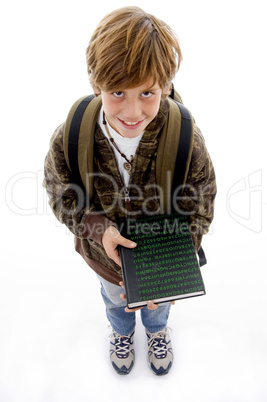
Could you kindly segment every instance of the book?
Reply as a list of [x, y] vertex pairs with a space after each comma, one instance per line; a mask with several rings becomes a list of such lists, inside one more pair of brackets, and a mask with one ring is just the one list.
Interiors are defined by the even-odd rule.
[[126, 222], [122, 235], [138, 243], [134, 249], [120, 247], [120, 252], [122, 267], [122, 272], [128, 308], [133, 308], [145, 306], [148, 300], [158, 303], [177, 300], [206, 294], [203, 280], [191, 237], [187, 216], [176, 213], [143, 217], [138, 219], [131, 219]]

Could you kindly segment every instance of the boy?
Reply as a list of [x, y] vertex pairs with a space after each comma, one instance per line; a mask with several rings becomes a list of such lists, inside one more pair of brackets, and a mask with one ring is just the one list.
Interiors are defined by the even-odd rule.
[[[75, 236], [75, 248], [96, 273], [101, 283], [101, 292], [106, 308], [106, 314], [112, 328], [110, 347], [110, 358], [113, 368], [120, 374], [128, 374], [132, 369], [134, 362], [133, 338], [135, 326], [135, 310], [129, 310], [126, 306], [118, 249], [118, 244], [131, 248], [137, 245], [120, 235], [117, 225], [131, 215], [135, 217], [160, 212], [160, 205], [156, 182], [155, 167], [160, 134], [168, 118], [169, 104], [167, 97], [182, 57], [178, 41], [173, 31], [163, 22], [137, 7], [127, 7], [115, 11], [106, 16], [100, 23], [93, 34], [87, 49], [87, 62], [89, 78], [95, 94], [100, 103], [94, 134], [94, 168], [93, 191], [88, 204], [79, 194], [64, 153], [63, 141], [65, 124], [58, 127], [52, 138], [49, 152], [46, 158], [44, 184], [50, 199], [50, 204], [57, 218], [69, 228]], [[200, 247], [202, 235], [207, 232], [213, 217], [214, 201], [216, 190], [214, 170], [199, 129], [195, 126], [193, 150], [184, 197], [179, 203], [179, 209], [191, 213], [191, 224], [193, 240], [196, 252]], [[148, 305], [140, 310], [142, 322], [146, 330], [148, 342], [148, 361], [150, 367], [156, 375], [167, 374], [172, 366], [173, 354], [167, 324], [171, 303], [156, 305], [149, 300]], [[86, 143], [83, 149], [87, 149]]]

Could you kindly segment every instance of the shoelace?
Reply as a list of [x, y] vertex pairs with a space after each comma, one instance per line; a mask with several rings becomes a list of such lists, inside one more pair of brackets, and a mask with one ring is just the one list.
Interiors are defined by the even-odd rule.
[[148, 342], [148, 346], [150, 349], [151, 345], [153, 347], [153, 351], [157, 359], [158, 358], [163, 358], [166, 356], [167, 352], [167, 345], [165, 337], [167, 333], [164, 331], [159, 331], [151, 336]]
[[116, 353], [119, 358], [124, 358], [128, 357], [129, 353], [130, 339], [131, 338], [127, 336], [123, 336], [123, 337], [117, 334], [115, 335], [115, 339]]

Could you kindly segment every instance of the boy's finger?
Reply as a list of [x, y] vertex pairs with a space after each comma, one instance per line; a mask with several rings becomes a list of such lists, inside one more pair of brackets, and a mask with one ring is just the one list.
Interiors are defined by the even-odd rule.
[[118, 244], [120, 244], [122, 246], [129, 248], [133, 248], [137, 246], [138, 245], [134, 242], [122, 236], [120, 236], [117, 240]]
[[153, 303], [152, 301], [148, 301], [147, 304], [147, 308], [150, 310], [156, 310], [158, 307], [158, 305]]

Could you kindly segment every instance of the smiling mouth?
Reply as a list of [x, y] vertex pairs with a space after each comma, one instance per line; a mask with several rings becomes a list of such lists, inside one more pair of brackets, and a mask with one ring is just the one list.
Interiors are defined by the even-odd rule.
[[125, 121], [118, 118], [118, 120], [122, 123], [127, 126], [132, 127], [140, 125], [143, 121], [144, 120], [132, 122]]
[[139, 123], [137, 122], [128, 122], [124, 121], [125, 124], [130, 125], [135, 125]]

